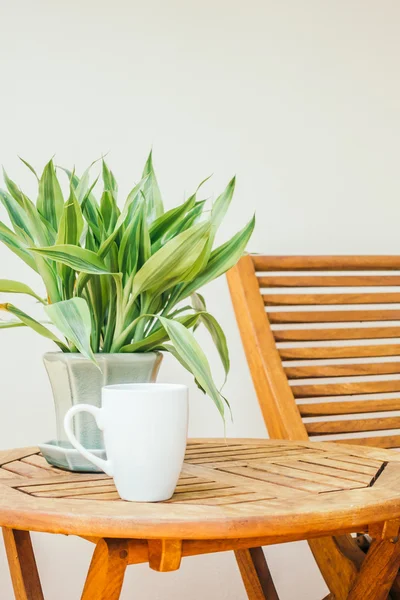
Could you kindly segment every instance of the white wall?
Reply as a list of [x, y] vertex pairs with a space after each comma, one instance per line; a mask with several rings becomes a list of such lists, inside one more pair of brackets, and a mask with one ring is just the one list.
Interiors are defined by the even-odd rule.
[[[400, 135], [399, 32], [400, 4], [392, 0], [279, 0], [201, 0], [94, 1], [0, 0], [0, 158], [14, 178], [30, 189], [31, 181], [16, 158], [18, 153], [40, 168], [55, 152], [59, 164], [76, 165], [79, 171], [103, 152], [110, 150], [109, 159], [125, 191], [138, 175], [151, 144], [167, 207], [173, 206], [203, 178], [212, 172], [216, 173], [207, 190], [215, 195], [235, 172], [238, 176], [237, 195], [221, 237], [231, 235], [256, 209], [258, 222], [250, 250], [273, 253], [399, 253], [400, 181], [398, 174]], [[0, 448], [28, 445], [51, 438], [54, 432], [51, 396], [40, 355], [51, 346], [28, 331], [2, 331], [0, 338]], [[186, 559], [180, 572], [161, 576], [143, 566], [129, 569], [122, 598], [161, 599], [175, 598], [241, 600], [245, 597], [231, 554]], [[232, 372], [226, 389], [235, 417], [229, 436], [266, 436], [235, 325], [225, 282], [221, 279], [206, 290], [209, 306], [227, 331], [232, 354]], [[36, 535], [34, 539], [46, 597], [50, 600], [78, 599], [92, 548], [82, 540]], [[266, 550], [283, 600], [323, 597], [325, 588], [304, 543]], [[213, 405], [191, 384], [191, 434], [196, 435], [222, 435], [221, 423]], [[0, 277], [37, 281], [5, 248], [0, 248]], [[0, 552], [0, 598], [11, 600], [12, 593], [2, 548]], [[190, 382], [190, 378], [169, 359], [161, 374], [164, 380]], [[215, 357], [207, 338], [202, 336], [211, 356]]]

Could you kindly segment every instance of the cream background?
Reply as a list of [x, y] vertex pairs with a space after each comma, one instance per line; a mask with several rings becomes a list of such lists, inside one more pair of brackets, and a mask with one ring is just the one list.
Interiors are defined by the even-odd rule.
[[[399, 252], [400, 180], [398, 172], [400, 129], [399, 38], [400, 4], [392, 0], [301, 0], [261, 1], [213, 0], [81, 1], [58, 2], [47, 0], [0, 0], [0, 126], [1, 160], [12, 176], [29, 190], [33, 182], [16, 157], [18, 153], [39, 168], [55, 152], [59, 163], [83, 169], [92, 159], [110, 150], [109, 161], [120, 181], [122, 193], [138, 177], [148, 149], [153, 145], [157, 171], [167, 207], [173, 206], [203, 178], [212, 172], [216, 173], [206, 191], [215, 196], [235, 171], [239, 177], [236, 197], [221, 233], [221, 240], [234, 233], [256, 210], [258, 222], [249, 250], [273, 253], [393, 253]], [[40, 355], [52, 345], [23, 329], [0, 333], [0, 448], [33, 444], [53, 437], [54, 428], [51, 396]], [[243, 600], [245, 595], [231, 554], [186, 559], [180, 572], [160, 576], [144, 566], [129, 569], [122, 597], [161, 600], [172, 598]], [[226, 390], [236, 419], [227, 432], [233, 436], [266, 436], [244, 358], [225, 283], [222, 279], [205, 289], [208, 305], [227, 331], [232, 355], [232, 371]], [[79, 596], [90, 557], [91, 545], [79, 539], [34, 535], [46, 599], [71, 600]], [[324, 586], [304, 543], [266, 550], [282, 599], [307, 600], [324, 596]], [[220, 420], [210, 401], [203, 398], [180, 367], [167, 358], [161, 379], [191, 384], [191, 435], [223, 435]], [[23, 279], [37, 287], [36, 277], [0, 246], [0, 277]], [[2, 546], [0, 550], [0, 598], [13, 599]], [[220, 377], [217, 359], [205, 334], [202, 339]]]

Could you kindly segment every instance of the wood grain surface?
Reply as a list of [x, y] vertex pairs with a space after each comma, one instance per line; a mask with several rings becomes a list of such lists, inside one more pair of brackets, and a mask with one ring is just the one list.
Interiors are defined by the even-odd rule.
[[[364, 530], [372, 523], [400, 515], [400, 454], [378, 449], [323, 443], [254, 440], [214, 440], [189, 441], [184, 467], [174, 495], [169, 501], [157, 503], [129, 503], [120, 499], [111, 478], [103, 474], [81, 474], [66, 472], [49, 466], [36, 450], [20, 450], [18, 454], [0, 453], [0, 525], [11, 528], [75, 534], [94, 537], [208, 539], [261, 536], [276, 541], [321, 535], [334, 530], [347, 531], [356, 528]], [[388, 473], [392, 475], [390, 488], [382, 483]]]

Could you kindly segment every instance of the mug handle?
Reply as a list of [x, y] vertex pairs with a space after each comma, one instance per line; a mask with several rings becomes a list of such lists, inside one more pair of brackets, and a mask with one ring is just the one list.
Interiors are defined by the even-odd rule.
[[89, 451], [77, 440], [73, 431], [72, 422], [75, 415], [81, 412], [87, 412], [94, 416], [98, 428], [103, 432], [104, 426], [101, 417], [101, 409], [92, 405], [86, 404], [80, 404], [70, 408], [66, 414], [64, 420], [64, 428], [68, 438], [73, 447], [84, 457], [111, 477], [113, 477], [114, 472], [112, 464], [110, 460], [105, 460], [96, 456]]

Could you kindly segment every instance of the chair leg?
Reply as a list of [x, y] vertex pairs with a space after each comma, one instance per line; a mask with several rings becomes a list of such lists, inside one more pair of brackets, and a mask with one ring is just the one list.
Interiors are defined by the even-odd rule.
[[260, 547], [243, 550], [236, 550], [235, 553], [236, 558], [247, 594], [249, 600], [279, 600], [279, 598], [268, 567], [262, 547]]
[[398, 572], [391, 588], [390, 593], [391, 600], [400, 600], [400, 575]]
[[[396, 576], [391, 588], [390, 593], [390, 600], [400, 600], [400, 570]], [[367, 539], [365, 535], [359, 534], [356, 539], [357, 544], [362, 550], [365, 555], [370, 548], [371, 542]]]
[[348, 596], [348, 600], [386, 600], [398, 572], [400, 560], [400, 541], [397, 537], [390, 539], [377, 539], [373, 540], [363, 563], [361, 567], [360, 572]]
[[[331, 593], [336, 600], [346, 600], [351, 589], [358, 575], [359, 569], [359, 563], [364, 559], [364, 555], [360, 548], [356, 548], [360, 554], [360, 561], [356, 560], [346, 548], [341, 547], [338, 542], [341, 538], [336, 539], [333, 537], [324, 537], [307, 541], [323, 577]], [[349, 546], [352, 542], [352, 539], [349, 535]]]
[[3, 527], [3, 537], [12, 581], [16, 600], [44, 600], [43, 594], [38, 572], [30, 536], [29, 531], [21, 531]]
[[128, 564], [128, 544], [125, 540], [101, 539], [97, 544], [95, 549], [82, 595], [81, 600], [119, 600], [123, 584], [126, 567]]

